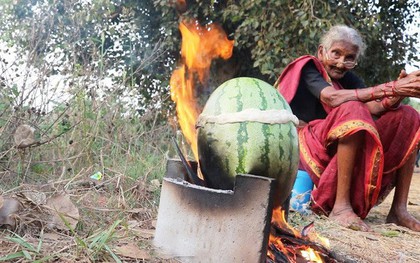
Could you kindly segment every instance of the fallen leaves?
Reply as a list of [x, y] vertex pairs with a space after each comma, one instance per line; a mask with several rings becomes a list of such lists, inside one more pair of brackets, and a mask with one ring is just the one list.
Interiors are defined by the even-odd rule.
[[5, 226], [8, 228], [15, 228], [16, 224], [16, 220], [17, 212], [19, 211], [20, 205], [19, 201], [13, 198], [4, 197], [0, 196], [0, 226]]
[[126, 257], [134, 259], [138, 259], [147, 260], [151, 258], [151, 257], [147, 250], [140, 249], [137, 244], [129, 242], [131, 243], [121, 244], [115, 247], [115, 253], [120, 256]]
[[8, 228], [14, 229], [17, 227], [16, 218], [20, 218], [20, 225], [24, 226], [27, 228], [31, 226], [38, 228], [58, 229], [67, 231], [76, 227], [80, 217], [78, 208], [73, 203], [70, 199], [69, 195], [65, 193], [60, 193], [54, 194], [48, 197], [45, 193], [33, 190], [31, 191], [26, 190], [15, 194], [13, 197], [8, 197], [0, 196], [0, 228], [2, 225]]
[[51, 197], [47, 199], [46, 204], [49, 209], [50, 207], [50, 219], [47, 225], [51, 228], [57, 228], [63, 230], [67, 230], [69, 225], [73, 229], [75, 228], [78, 222], [80, 217], [78, 208], [74, 205], [67, 194], [62, 193]]
[[[7, 208], [7, 217], [0, 218], [0, 234], [4, 226], [5, 218], [13, 218], [15, 223], [12, 229], [7, 225], [13, 232], [4, 231], [6, 238], [0, 237], [0, 259], [3, 257], [18, 256], [17, 260], [32, 258], [32, 260], [40, 260], [47, 257], [60, 262], [87, 262], [117, 260], [118, 258], [123, 262], [163, 262], [156, 259], [151, 242], [153, 238], [156, 212], [153, 208], [137, 202], [144, 199], [152, 198], [153, 191], [157, 190], [160, 185], [159, 179], [149, 183], [136, 181], [130, 189], [125, 191], [126, 195], [115, 195], [115, 192], [108, 192], [106, 187], [99, 188], [80, 183], [87, 180], [82, 179], [64, 188], [50, 184], [42, 185], [23, 185], [9, 192], [9, 196], [0, 195], [0, 212], [9, 206], [9, 200], [18, 205], [13, 209]], [[7, 237], [15, 234], [38, 250], [29, 250]], [[121, 205], [127, 196], [136, 202], [131, 205]], [[110, 179], [107, 184], [116, 181], [116, 179]], [[29, 255], [24, 255], [22, 251], [29, 251]]]
[[155, 232], [155, 229], [147, 229], [141, 228], [139, 221], [135, 220], [129, 220], [127, 223], [128, 227], [133, 234], [138, 237], [146, 240], [150, 239], [154, 236]]

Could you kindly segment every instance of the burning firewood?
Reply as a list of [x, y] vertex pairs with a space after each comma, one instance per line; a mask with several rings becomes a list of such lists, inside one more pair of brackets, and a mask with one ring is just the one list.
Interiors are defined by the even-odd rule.
[[[284, 216], [284, 212], [279, 209], [274, 209], [271, 225], [271, 229], [267, 254], [267, 263], [292, 262], [324, 262], [328, 263], [343, 262], [349, 263], [353, 261], [341, 257], [337, 254], [329, 249], [327, 240], [321, 237], [314, 232], [314, 222], [312, 222], [306, 226], [299, 232], [297, 231], [287, 223]], [[326, 245], [321, 244], [320, 241], [325, 244]]]
[[[280, 249], [274, 242], [269, 245], [269, 250], [274, 256], [274, 260], [270, 259], [271, 258], [267, 259], [267, 262], [291, 262], [291, 258], [295, 260], [294, 262], [315, 262], [338, 262], [327, 248], [320, 244], [313, 241], [307, 236], [297, 236], [283, 228], [281, 228], [273, 224], [272, 229], [273, 235], [280, 239], [282, 246], [284, 246], [285, 250]], [[309, 225], [313, 225], [313, 221], [312, 223]], [[287, 251], [287, 254], [284, 252]], [[312, 255], [308, 254], [312, 253]]]

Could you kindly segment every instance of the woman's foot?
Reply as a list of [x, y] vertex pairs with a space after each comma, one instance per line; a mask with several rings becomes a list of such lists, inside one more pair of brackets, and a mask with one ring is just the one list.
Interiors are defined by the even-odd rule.
[[329, 216], [330, 219], [335, 221], [342, 226], [352, 229], [352, 230], [368, 232], [372, 231], [370, 227], [359, 217], [356, 215], [351, 207], [345, 207], [347, 208], [339, 209], [333, 209], [331, 212]]
[[406, 211], [396, 213], [394, 210], [390, 210], [386, 220], [387, 223], [394, 223], [401, 226], [406, 227], [414, 231], [420, 232], [420, 221], [418, 220]]

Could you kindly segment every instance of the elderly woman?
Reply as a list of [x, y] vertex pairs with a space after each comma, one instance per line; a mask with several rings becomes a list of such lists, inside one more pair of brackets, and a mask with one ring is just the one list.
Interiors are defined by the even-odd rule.
[[397, 80], [371, 87], [367, 87], [352, 71], [365, 48], [362, 38], [356, 30], [341, 24], [331, 28], [323, 37], [317, 51], [317, 57], [307, 55], [299, 58], [286, 67], [278, 81], [278, 89], [290, 104], [294, 114], [302, 121], [299, 130], [300, 158], [300, 167], [309, 173], [316, 186], [311, 196], [312, 202], [311, 207], [313, 211], [324, 214], [344, 226], [364, 231], [370, 231], [370, 227], [363, 221], [373, 206], [381, 202], [395, 186], [395, 195], [386, 221], [404, 226], [416, 231], [420, 231], [420, 221], [408, 213], [407, 208], [408, 195], [412, 177], [420, 135], [419, 130], [420, 123], [419, 112], [408, 106], [399, 103], [406, 96], [420, 97], [420, 70], [407, 75], [403, 70]]

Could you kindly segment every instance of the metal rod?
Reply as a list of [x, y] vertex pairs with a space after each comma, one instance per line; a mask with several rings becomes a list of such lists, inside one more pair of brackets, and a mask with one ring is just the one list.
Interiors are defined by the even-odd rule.
[[180, 148], [175, 138], [176, 137], [172, 137], [172, 140], [175, 146], [176, 151], [180, 158], [187, 172], [188, 181], [194, 184], [201, 186], [205, 186], [205, 185], [204, 181], [200, 178], [199, 178], [197, 174], [192, 168], [190, 164], [185, 157]]

